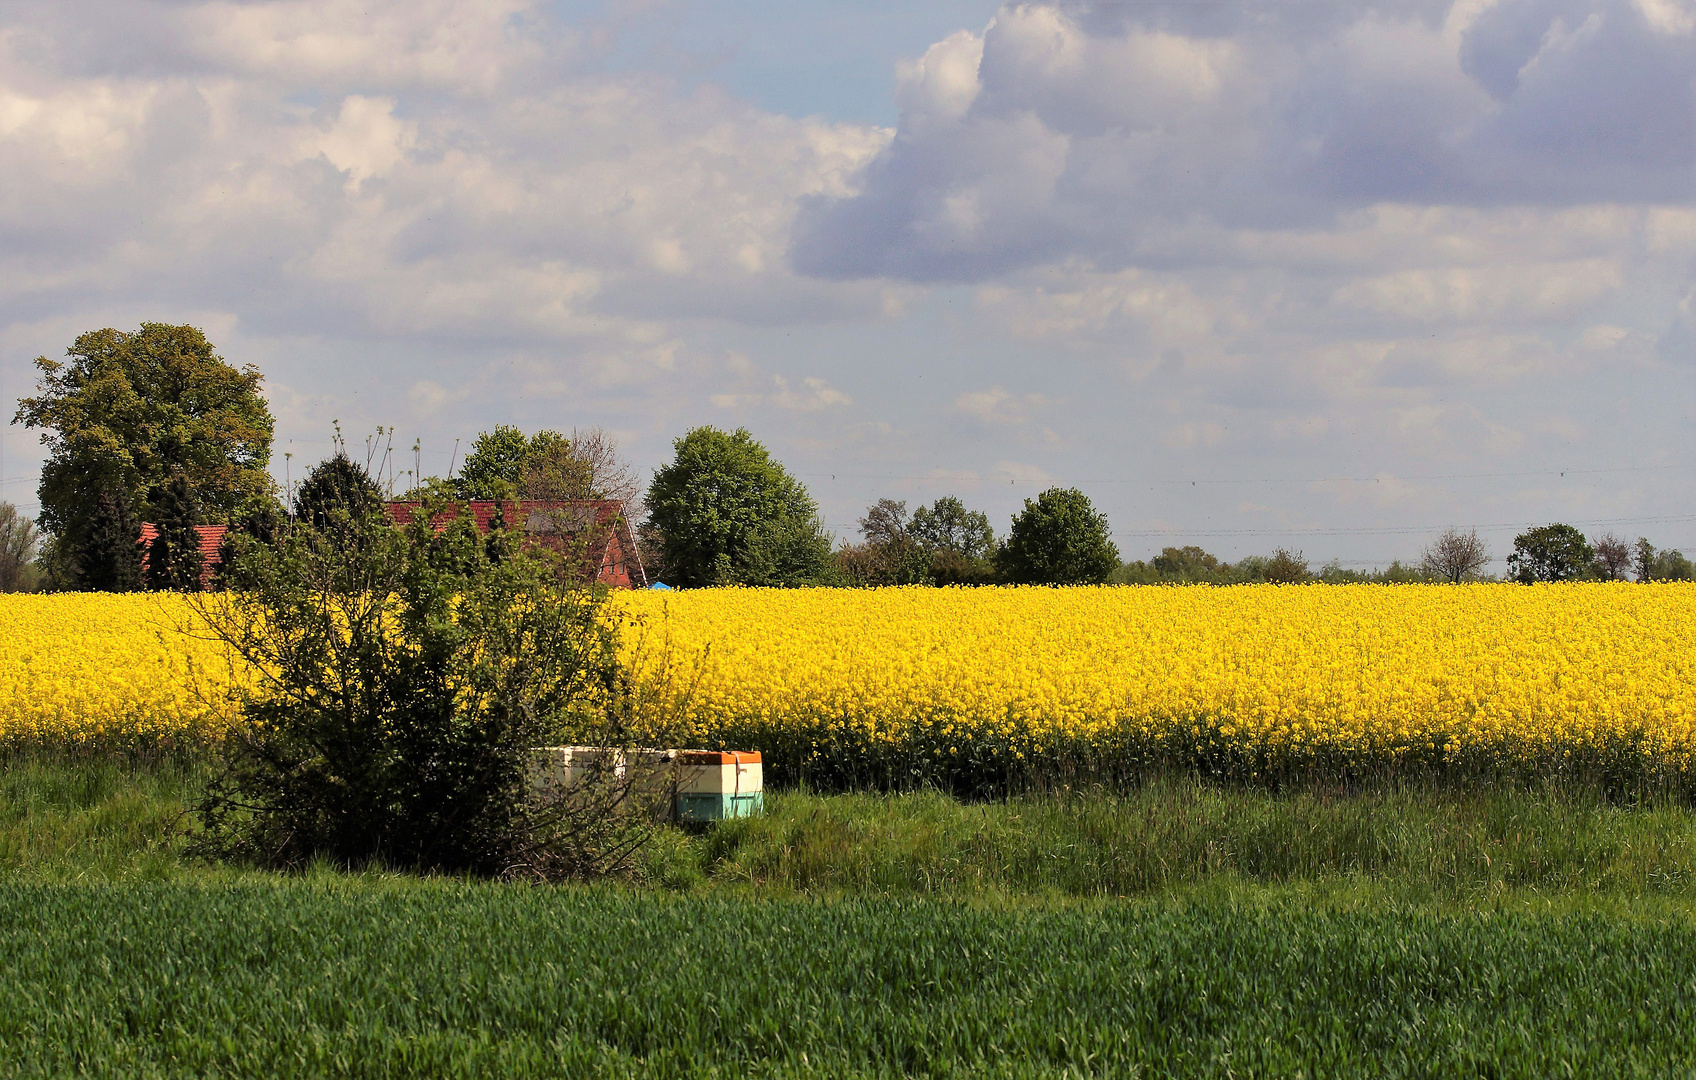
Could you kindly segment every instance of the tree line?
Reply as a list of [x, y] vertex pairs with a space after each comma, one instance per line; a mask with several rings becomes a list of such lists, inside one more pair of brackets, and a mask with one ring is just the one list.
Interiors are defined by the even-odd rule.
[[[63, 360], [35, 359], [41, 377], [34, 395], [20, 399], [13, 423], [40, 430], [48, 453], [38, 489], [42, 512], [35, 522], [0, 502], [0, 591], [198, 589], [207, 573], [196, 527], [226, 525], [225, 552], [243, 540], [270, 544], [284, 523], [322, 524], [336, 510], [376, 514], [387, 496], [409, 500], [615, 500], [636, 532], [648, 579], [676, 586], [841, 586], [1125, 583], [1391, 582], [1484, 580], [1490, 554], [1476, 532], [1451, 529], [1434, 539], [1414, 562], [1362, 573], [1332, 562], [1313, 569], [1300, 552], [1284, 549], [1227, 563], [1197, 546], [1167, 547], [1148, 560], [1121, 561], [1105, 516], [1076, 488], [1054, 487], [1028, 500], [999, 537], [985, 514], [950, 494], [909, 511], [906, 501], [880, 498], [858, 521], [858, 540], [838, 543], [825, 527], [808, 490], [747, 431], [696, 427], [674, 441], [672, 457], [645, 486], [606, 431], [525, 432], [504, 423], [482, 433], [447, 478], [407, 475], [400, 495], [379, 481], [392, 446], [373, 470], [370, 442], [364, 464], [355, 460], [337, 428], [332, 451], [293, 492], [280, 492], [269, 471], [274, 424], [256, 368], [230, 366], [197, 328], [146, 322], [136, 331], [98, 330], [78, 336]], [[1511, 581], [1691, 580], [1696, 572], [1681, 552], [1552, 523], [1519, 534], [1506, 561]], [[155, 526], [143, 561], [140, 543], [143, 521]]]

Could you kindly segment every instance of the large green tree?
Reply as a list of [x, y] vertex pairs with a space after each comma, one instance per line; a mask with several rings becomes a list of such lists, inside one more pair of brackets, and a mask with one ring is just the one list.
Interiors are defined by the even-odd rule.
[[[88, 545], [88, 534], [103, 493], [121, 490], [135, 519], [154, 520], [153, 495], [165, 490], [173, 475], [184, 475], [208, 523], [228, 523], [254, 503], [270, 498], [275, 484], [268, 472], [274, 421], [260, 392], [262, 377], [252, 365], [239, 369], [224, 361], [198, 328], [145, 322], [137, 331], [99, 330], [80, 335], [62, 360], [36, 358], [40, 376], [35, 396], [21, 398], [13, 422], [40, 429], [49, 453], [39, 481], [40, 523], [74, 564]], [[81, 566], [64, 567], [73, 581], [83, 578]]]
[[1001, 568], [1008, 579], [1016, 583], [1066, 585], [1103, 583], [1119, 565], [1119, 557], [1105, 517], [1094, 509], [1088, 498], [1076, 489], [1052, 488], [1025, 502], [1022, 512], [1014, 518], [1007, 541], [1000, 553]]
[[1524, 583], [1579, 580], [1589, 574], [1594, 551], [1584, 534], [1571, 525], [1557, 523], [1531, 529], [1515, 537], [1512, 552], [1508, 557], [1508, 571], [1513, 578]]
[[988, 559], [994, 552], [995, 538], [986, 513], [968, 510], [957, 496], [945, 496], [937, 499], [930, 507], [921, 506], [916, 509], [908, 526], [909, 534], [921, 547], [933, 552], [951, 552], [969, 560]]
[[730, 433], [711, 427], [697, 427], [674, 442], [674, 460], [657, 471], [649, 491], [646, 531], [659, 540], [664, 570], [671, 584], [683, 586], [742, 585], [794, 586], [826, 583], [834, 573], [830, 539], [817, 518], [817, 507], [803, 485], [789, 474], [745, 428]]

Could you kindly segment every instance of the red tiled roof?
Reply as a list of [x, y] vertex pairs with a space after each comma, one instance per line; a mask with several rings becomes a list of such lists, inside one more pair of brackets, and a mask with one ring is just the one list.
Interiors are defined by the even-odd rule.
[[[211, 587], [219, 562], [219, 549], [230, 526], [224, 525], [196, 526], [202, 563], [201, 582], [203, 590]], [[143, 522], [141, 526], [140, 544], [142, 548], [142, 571], [146, 573], [151, 545], [159, 531], [155, 524]]]

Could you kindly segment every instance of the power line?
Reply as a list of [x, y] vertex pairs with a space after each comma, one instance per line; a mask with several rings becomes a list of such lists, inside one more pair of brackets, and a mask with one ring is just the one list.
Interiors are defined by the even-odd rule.
[[[1219, 529], [1194, 529], [1174, 528], [1168, 529], [1114, 530], [1115, 535], [1131, 537], [1237, 536], [1352, 535], [1402, 535], [1434, 532], [1454, 526], [1450, 524], [1431, 526], [1337, 527], [1314, 526], [1310, 527]], [[1696, 522], [1696, 514], [1687, 515], [1581, 520], [1566, 523], [1591, 527]], [[1471, 526], [1480, 530], [1504, 530], [1536, 527], [1540, 522], [1516, 522]]]
[[[1696, 462], [1656, 466], [1636, 466], [1594, 469], [1560, 469], [1440, 474], [1415, 474], [1403, 476], [1339, 476], [1312, 478], [1181, 478], [1169, 479], [1119, 477], [1075, 480], [1075, 484], [1117, 484], [1183, 486], [1348, 483], [1374, 483], [1433, 480], [1551, 476], [1558, 477], [1668, 471], [1696, 467]], [[796, 475], [818, 478], [904, 480], [943, 483], [973, 483], [1045, 484], [1053, 481], [996, 477], [807, 472]]]

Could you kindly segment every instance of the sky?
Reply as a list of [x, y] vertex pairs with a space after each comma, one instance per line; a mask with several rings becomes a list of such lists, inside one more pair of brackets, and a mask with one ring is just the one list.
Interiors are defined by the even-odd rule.
[[[0, 0], [0, 398], [29, 392], [36, 355], [60, 356], [81, 331], [158, 321], [199, 325], [230, 363], [259, 367], [278, 426], [273, 473], [294, 480], [329, 452], [336, 420], [360, 456], [380, 425], [396, 472], [446, 473], [481, 429], [607, 427], [644, 473], [692, 426], [747, 427], [810, 488], [829, 527], [846, 538], [871, 501], [958, 495], [1004, 532], [1012, 514], [1048, 486], [1080, 487], [1106, 515], [1126, 559], [1189, 543], [1231, 559], [1284, 547], [1360, 569], [1411, 557], [1443, 527], [1477, 527], [1500, 566], [1516, 531], [1557, 520], [1696, 553], [1696, 0], [1103, 0], [1095, 3], [431, 0]], [[0, 437], [0, 496], [34, 513], [39, 434], [10, 426]]]

